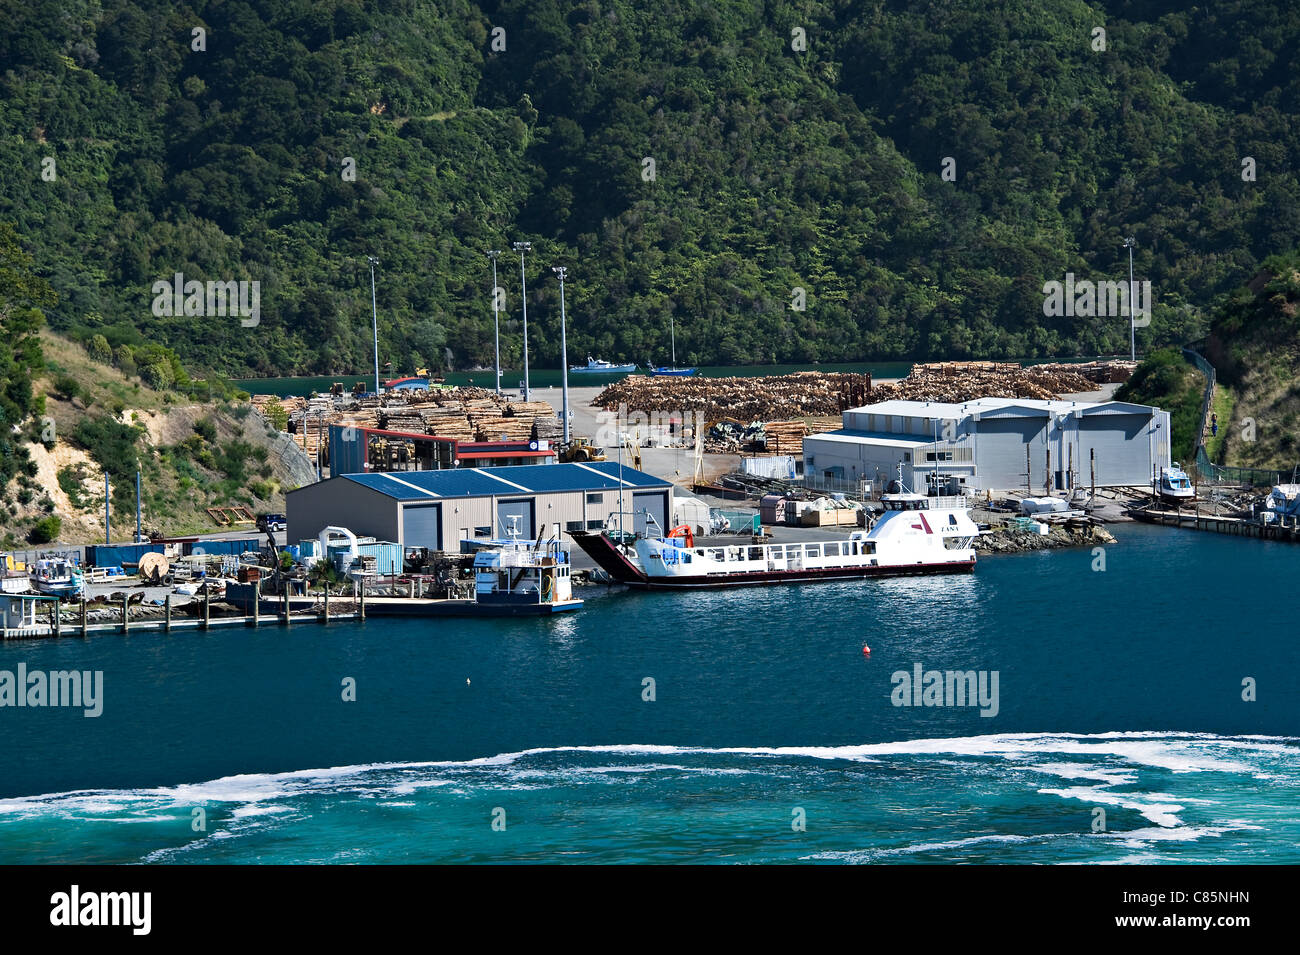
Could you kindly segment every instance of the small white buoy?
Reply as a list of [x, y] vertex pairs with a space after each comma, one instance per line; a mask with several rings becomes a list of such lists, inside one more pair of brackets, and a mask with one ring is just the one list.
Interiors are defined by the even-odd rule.
[[471, 683], [471, 681], [468, 677], [465, 684], [470, 685]]

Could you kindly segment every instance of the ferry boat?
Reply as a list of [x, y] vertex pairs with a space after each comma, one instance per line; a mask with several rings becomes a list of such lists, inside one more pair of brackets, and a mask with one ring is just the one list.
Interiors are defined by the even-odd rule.
[[574, 373], [586, 373], [607, 374], [636, 372], [636, 363], [622, 364], [615, 364], [588, 356], [586, 366], [571, 366], [570, 371]]
[[1158, 489], [1160, 497], [1168, 501], [1176, 503], [1183, 503], [1195, 501], [1195, 490], [1188, 476], [1180, 466], [1178, 462], [1173, 462], [1172, 467], [1160, 469], [1160, 473]]
[[882, 496], [884, 511], [869, 531], [854, 531], [847, 540], [770, 544], [696, 544], [688, 530], [678, 536], [676, 530], [665, 537], [644, 537], [622, 548], [606, 533], [572, 532], [574, 539], [614, 580], [643, 589], [689, 589], [886, 576], [965, 572], [973, 571], [977, 559], [973, 544], [980, 531], [971, 519], [964, 496], [933, 497], [904, 491]]
[[84, 578], [80, 570], [74, 562], [64, 557], [45, 557], [37, 560], [30, 573], [31, 586], [41, 594], [63, 598], [73, 598], [81, 596], [84, 591]]

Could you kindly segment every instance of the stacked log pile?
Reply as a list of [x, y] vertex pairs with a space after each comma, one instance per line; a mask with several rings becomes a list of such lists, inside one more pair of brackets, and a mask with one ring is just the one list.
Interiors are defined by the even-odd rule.
[[1049, 400], [1059, 398], [1061, 394], [1094, 391], [1094, 383], [1082, 375], [1071, 371], [1053, 371], [1030, 367], [1007, 373], [973, 372], [959, 376], [931, 373], [912, 374], [896, 383], [880, 385], [872, 390], [871, 402], [894, 399], [925, 401], [962, 402], [984, 397], [993, 397]]
[[249, 401], [261, 412], [274, 400], [289, 412], [289, 430], [309, 454], [315, 456], [318, 425], [341, 424], [423, 434], [462, 441], [530, 440], [535, 427], [539, 438], [556, 439], [563, 433], [560, 422], [550, 404], [542, 401], [513, 401], [488, 389], [472, 387], [393, 392], [382, 397], [357, 400], [352, 397], [323, 395], [310, 399], [299, 397], [280, 398], [270, 395], [253, 395]]
[[1138, 363], [1125, 360], [1112, 360], [1072, 364], [1049, 364], [1034, 366], [1035, 370], [1051, 373], [1071, 373], [1081, 375], [1096, 384], [1119, 383], [1127, 382], [1132, 376]]
[[704, 450], [714, 453], [765, 453], [801, 455], [804, 436], [840, 428], [843, 410], [889, 399], [960, 402], [986, 397], [1056, 400], [1063, 394], [1094, 391], [1097, 383], [1131, 372], [1126, 362], [1097, 362], [1084, 365], [1049, 365], [1024, 368], [1011, 363], [968, 362], [918, 365], [908, 377], [896, 383], [872, 386], [869, 375], [808, 372], [769, 378], [724, 378], [718, 379], [630, 376], [604, 389], [592, 403], [609, 411], [624, 406], [628, 411], [698, 413], [713, 426], [706, 433]]
[[765, 453], [772, 454], [802, 456], [803, 439], [809, 433], [807, 423], [801, 420], [767, 422], [764, 427], [765, 435]]
[[975, 373], [988, 373], [1001, 374], [1017, 372], [1022, 367], [1017, 363], [981, 361], [954, 361], [950, 362], [922, 363], [913, 364], [911, 375], [929, 375], [960, 376]]
[[[982, 397], [1053, 399], [1067, 393], [1095, 391], [1095, 383], [1071, 365], [1006, 367], [1011, 370], [917, 371], [897, 383], [871, 386], [869, 375], [808, 372], [769, 378], [684, 379], [630, 376], [602, 390], [593, 403], [610, 411], [624, 404], [629, 411], [701, 413], [707, 421], [788, 421], [795, 418], [835, 418], [847, 408], [890, 399], [960, 402]], [[1004, 367], [995, 363], [975, 363], [991, 367]], [[1093, 374], [1111, 374], [1097, 367]]]
[[925, 378], [929, 376], [962, 377], [985, 374], [998, 374], [1017, 375], [1026, 371], [1055, 375], [1060, 374], [1081, 375], [1096, 384], [1123, 383], [1131, 377], [1137, 363], [1123, 360], [1101, 360], [1081, 363], [1058, 363], [1042, 364], [1023, 368], [1016, 363], [968, 361], [954, 362], [920, 363], [913, 365], [910, 378]]
[[804, 372], [789, 375], [760, 378], [689, 378], [630, 376], [605, 388], [592, 403], [607, 410], [617, 410], [621, 404], [631, 411], [674, 411], [686, 414], [700, 413], [708, 421], [726, 419], [747, 421], [796, 418], [811, 415], [834, 415], [870, 400], [871, 376], [864, 374]]

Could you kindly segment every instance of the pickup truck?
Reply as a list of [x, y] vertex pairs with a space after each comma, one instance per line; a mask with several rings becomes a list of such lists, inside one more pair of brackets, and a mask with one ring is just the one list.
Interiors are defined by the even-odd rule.
[[287, 531], [287, 522], [284, 514], [267, 514], [259, 514], [256, 519], [256, 527], [262, 531]]

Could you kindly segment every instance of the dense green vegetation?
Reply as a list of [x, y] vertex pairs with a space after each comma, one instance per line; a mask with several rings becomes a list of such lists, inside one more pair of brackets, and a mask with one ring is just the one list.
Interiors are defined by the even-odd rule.
[[[1143, 347], [1203, 336], [1213, 303], [1251, 275], [1268, 253], [1300, 244], [1300, 181], [1291, 149], [1300, 101], [1300, 9], [1254, 0], [1191, 6], [1160, 0], [911, 3], [822, 0], [639, 5], [631, 1], [195, 0], [190, 1], [0, 0], [0, 219], [13, 221], [60, 300], [43, 305], [52, 324], [158, 388], [183, 381], [182, 362], [196, 373], [335, 373], [369, 368], [370, 294], [366, 254], [377, 254], [381, 356], [398, 370], [492, 362], [489, 248], [503, 249], [501, 283], [507, 290], [506, 359], [518, 361], [518, 268], [509, 241], [529, 239], [530, 357], [553, 366], [558, 359], [558, 288], [548, 266], [568, 264], [569, 355], [666, 360], [669, 316], [675, 317], [679, 358], [695, 363], [1032, 356], [1127, 351], [1123, 319], [1043, 317], [1044, 281], [1126, 277], [1125, 235], [1137, 236], [1136, 276], [1151, 280], [1157, 304]], [[154, 316], [152, 284], [180, 272], [188, 279], [260, 281], [260, 319]], [[807, 310], [791, 309], [795, 287], [807, 290]], [[941, 177], [945, 156], [955, 160], [955, 182]]]
[[1229, 412], [1220, 415], [1223, 441], [1216, 446], [1215, 463], [1246, 467], [1289, 470], [1300, 464], [1300, 249], [1266, 259], [1257, 275], [1234, 294], [1213, 322], [1205, 346], [1206, 357], [1215, 365], [1221, 389], [1227, 390], [1231, 399]]
[[1180, 349], [1172, 346], [1159, 349], [1148, 355], [1138, 367], [1131, 379], [1116, 392], [1115, 399], [1159, 407], [1170, 414], [1171, 442], [1171, 458], [1190, 468], [1195, 460], [1197, 437], [1202, 426], [1201, 412], [1206, 384], [1205, 376], [1185, 360]]
[[55, 304], [55, 295], [44, 280], [32, 274], [32, 259], [20, 246], [12, 227], [0, 222], [0, 497], [4, 498], [5, 517], [11, 513], [8, 493], [11, 481], [17, 478], [19, 486], [16, 497], [20, 504], [28, 504], [37, 488], [33, 480], [37, 472], [25, 444], [47, 437], [34, 417], [44, 410], [43, 399], [33, 391], [33, 378], [45, 365], [39, 335], [43, 320], [41, 309]]

